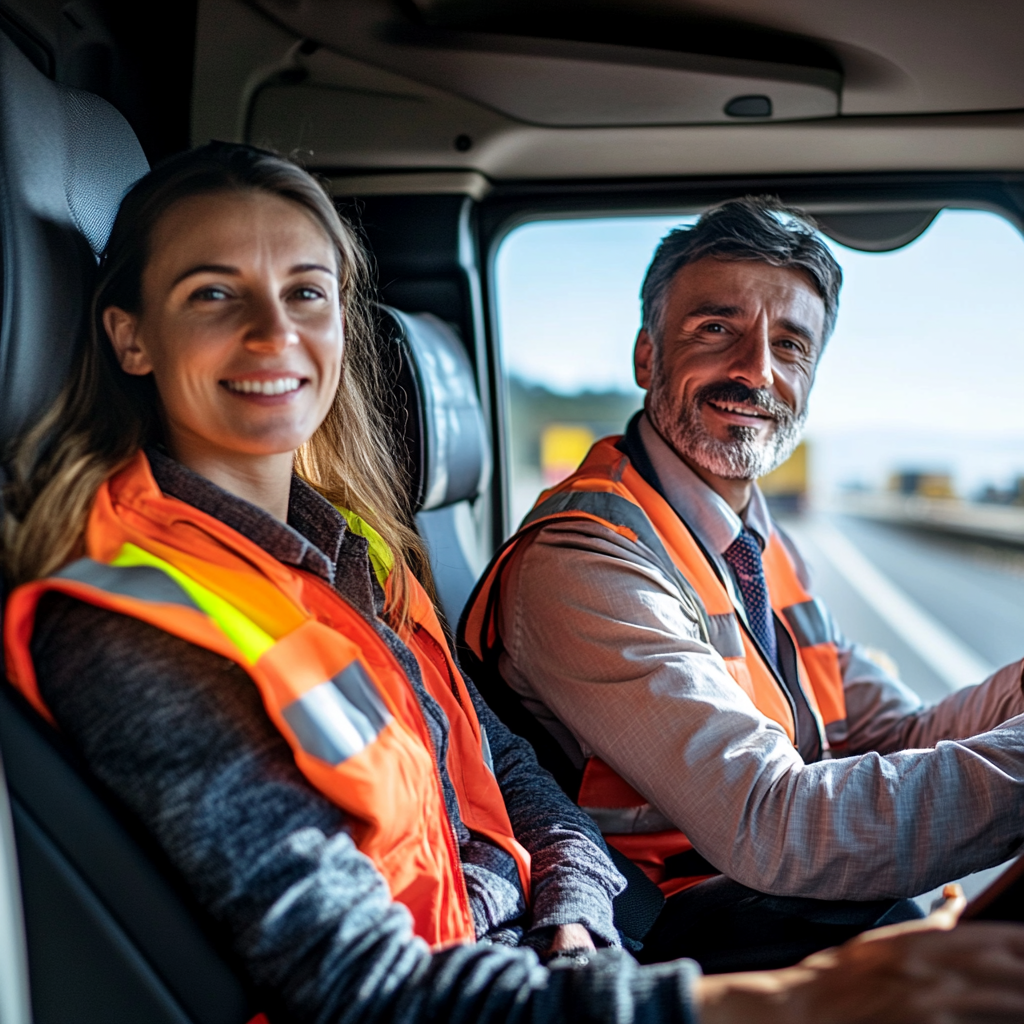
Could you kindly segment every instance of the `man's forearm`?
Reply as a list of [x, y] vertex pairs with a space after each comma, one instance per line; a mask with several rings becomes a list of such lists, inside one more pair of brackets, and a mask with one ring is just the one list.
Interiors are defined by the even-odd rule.
[[933, 747], [942, 740], [961, 739], [986, 732], [1019, 715], [1024, 714], [1024, 695], [1021, 678], [1024, 662], [1015, 662], [1001, 668], [982, 683], [959, 690], [932, 706], [925, 706], [917, 696], [871, 661], [859, 645], [851, 644], [840, 650], [848, 715], [849, 740], [845, 753], [860, 753], [871, 751], [886, 753], [898, 750]]

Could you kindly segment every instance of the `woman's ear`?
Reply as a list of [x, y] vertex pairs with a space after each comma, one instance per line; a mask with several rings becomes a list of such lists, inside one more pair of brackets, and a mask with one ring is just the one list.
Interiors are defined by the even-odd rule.
[[139, 317], [115, 306], [105, 308], [102, 314], [102, 322], [121, 368], [127, 373], [134, 375], [145, 375], [152, 372], [153, 367], [139, 336]]

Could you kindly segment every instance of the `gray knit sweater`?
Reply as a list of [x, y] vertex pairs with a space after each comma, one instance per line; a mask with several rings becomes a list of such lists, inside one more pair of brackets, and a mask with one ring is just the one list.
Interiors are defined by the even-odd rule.
[[[688, 1020], [689, 981], [697, 968], [688, 962], [643, 969], [618, 947], [610, 901], [623, 885], [592, 822], [564, 796], [524, 743], [499, 722], [468, 681], [516, 837], [533, 855], [532, 907], [527, 911], [511, 857], [464, 826], [446, 770], [448, 722], [423, 685], [415, 658], [380, 617], [383, 596], [372, 573], [364, 540], [351, 533], [333, 508], [297, 478], [293, 484], [287, 526], [153, 450], [150, 462], [161, 489], [222, 520], [282, 561], [320, 576], [373, 625], [405, 669], [431, 731], [450, 818], [460, 849], [480, 944], [433, 953], [412, 932], [409, 912], [390, 900], [386, 884], [347, 833], [345, 815], [307, 782], [295, 766], [288, 746], [269, 720], [249, 676], [235, 664], [145, 624], [56, 594], [41, 602], [32, 648], [42, 694], [59, 725], [99, 778], [151, 831], [208, 911], [227, 926], [255, 985], [273, 993], [292, 1021], [470, 1021], [575, 1019], [623, 1022]], [[574, 967], [543, 968], [530, 946], [544, 947], [556, 925], [582, 922], [604, 949]]]

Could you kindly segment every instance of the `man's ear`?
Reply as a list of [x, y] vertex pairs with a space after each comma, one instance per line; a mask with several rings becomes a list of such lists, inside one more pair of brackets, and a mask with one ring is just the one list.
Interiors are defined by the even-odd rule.
[[634, 351], [634, 373], [636, 382], [643, 390], [650, 390], [653, 372], [654, 352], [654, 341], [645, 329], [641, 329], [636, 339]]
[[121, 368], [127, 373], [134, 375], [145, 375], [152, 372], [153, 367], [139, 337], [139, 317], [116, 306], [110, 306], [103, 310], [102, 321]]

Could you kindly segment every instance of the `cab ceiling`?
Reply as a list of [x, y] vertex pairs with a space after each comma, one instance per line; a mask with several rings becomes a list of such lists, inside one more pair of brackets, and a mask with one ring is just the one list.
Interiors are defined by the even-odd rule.
[[193, 107], [193, 139], [236, 138], [302, 154], [311, 164], [334, 173], [475, 171], [492, 180], [923, 170], [1024, 170], [1024, 4], [997, 0], [507, 0], [200, 0]]

